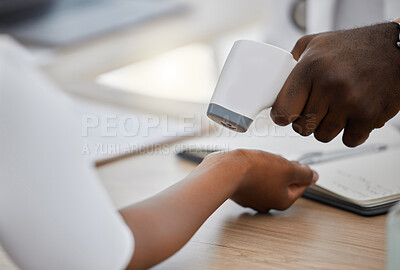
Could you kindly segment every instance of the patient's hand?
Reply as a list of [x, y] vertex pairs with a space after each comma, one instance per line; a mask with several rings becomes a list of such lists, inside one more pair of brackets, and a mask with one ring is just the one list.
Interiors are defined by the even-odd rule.
[[391, 118], [396, 115], [400, 108], [400, 50], [396, 45], [400, 31], [394, 23], [386, 23], [378, 25], [343, 31], [331, 32], [302, 37], [297, 43], [292, 52], [296, 60], [300, 59], [284, 85], [271, 111], [272, 118], [278, 125], [286, 125], [293, 122], [293, 130], [306, 137], [314, 132], [315, 138], [323, 142], [327, 142], [333, 139], [344, 129], [343, 142], [348, 146], [357, 146], [366, 140], [373, 129], [381, 127]]
[[218, 175], [222, 178], [224, 174], [233, 174], [237, 175], [238, 182], [231, 199], [240, 205], [246, 207], [250, 207], [261, 212], [265, 212], [271, 209], [284, 210], [288, 208], [303, 194], [307, 187], [315, 183], [318, 179], [318, 175], [308, 167], [300, 165], [296, 162], [291, 162], [280, 156], [261, 151], [249, 150], [237, 150], [231, 152], [212, 154], [208, 156], [198, 168], [198, 170], [214, 170], [214, 176]]
[[317, 175], [310, 169], [293, 162], [289, 162], [281, 157], [261, 151], [243, 150], [238, 150], [230, 152], [211, 154], [185, 178], [162, 192], [148, 199], [120, 211], [126, 223], [134, 234], [135, 242], [135, 251], [132, 259], [127, 269], [147, 269], [169, 257], [181, 248], [212, 213], [229, 198], [241, 205], [263, 212], [273, 209], [286, 209], [304, 192], [306, 188], [317, 180]]

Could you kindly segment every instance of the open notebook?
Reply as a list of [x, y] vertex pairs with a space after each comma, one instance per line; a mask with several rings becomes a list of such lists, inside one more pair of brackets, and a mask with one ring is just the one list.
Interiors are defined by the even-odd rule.
[[[194, 139], [191, 143], [196, 145], [198, 149], [210, 149], [206, 146], [214, 145], [213, 149], [231, 150], [240, 148], [245, 149], [258, 149], [281, 155], [290, 160], [296, 160], [313, 168], [319, 173], [320, 177], [316, 185], [308, 189], [304, 196], [317, 201], [362, 215], [369, 216], [386, 213], [391, 206], [400, 200], [400, 131], [390, 124], [371, 133], [369, 139], [361, 146], [354, 148], [348, 148], [342, 142], [342, 133], [329, 143], [325, 144], [317, 141], [313, 136], [303, 137], [295, 133], [290, 126], [284, 127], [278, 127], [272, 124], [268, 126], [266, 122], [259, 125], [267, 128], [265, 132], [258, 126], [258, 133], [254, 131], [255, 125], [246, 133], [240, 134], [225, 130], [215, 137], [208, 137]], [[348, 155], [339, 159], [330, 159], [323, 162], [311, 164], [302, 158], [307, 154], [319, 152], [327, 153], [341, 152], [345, 150]], [[379, 150], [366, 150], [379, 145]], [[201, 160], [202, 156], [196, 159]]]
[[343, 209], [362, 215], [369, 216], [386, 213], [390, 207], [400, 200], [400, 135], [398, 141], [385, 142], [385, 148], [380, 151], [362, 154], [318, 164], [310, 165], [319, 173], [320, 178], [316, 185], [309, 188], [304, 195], [305, 197]]

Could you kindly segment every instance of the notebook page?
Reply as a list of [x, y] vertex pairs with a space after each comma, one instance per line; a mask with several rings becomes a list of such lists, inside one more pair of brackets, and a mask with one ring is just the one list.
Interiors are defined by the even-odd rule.
[[312, 167], [319, 173], [320, 177], [317, 185], [327, 190], [352, 200], [364, 201], [375, 200], [393, 195], [400, 194], [400, 168], [399, 164], [400, 152], [400, 147], [397, 146], [381, 152], [325, 163], [313, 165]]

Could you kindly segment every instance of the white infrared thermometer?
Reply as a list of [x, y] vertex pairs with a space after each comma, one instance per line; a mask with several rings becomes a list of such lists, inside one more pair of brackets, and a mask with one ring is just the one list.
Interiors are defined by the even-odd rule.
[[271, 107], [276, 100], [277, 96], [290, 73], [297, 63], [292, 54], [284, 50], [274, 46], [259, 42], [247, 40], [240, 40], [235, 42], [225, 63], [215, 90], [209, 105], [207, 113], [208, 117], [217, 123], [237, 132], [246, 132], [257, 115], [263, 110]]

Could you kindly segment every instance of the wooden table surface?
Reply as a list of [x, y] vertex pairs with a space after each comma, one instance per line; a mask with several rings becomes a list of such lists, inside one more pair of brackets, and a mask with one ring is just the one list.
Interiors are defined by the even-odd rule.
[[[385, 255], [385, 226], [386, 216], [367, 218], [359, 216], [304, 199], [299, 199], [288, 211], [265, 214], [258, 214], [252, 210], [243, 208], [230, 201], [228, 201], [214, 213], [184, 248], [171, 258], [154, 269], [302, 269], [384, 269]], [[177, 159], [171, 146], [162, 153], [150, 153], [132, 157], [98, 168], [98, 174], [118, 209], [124, 207], [148, 197], [158, 192], [181, 179], [195, 167], [191, 163]], [[5, 270], [17, 269], [8, 259], [4, 253], [0, 251], [0, 269]]]
[[[367, 218], [346, 212], [304, 199], [299, 199], [288, 211], [260, 215], [249, 209], [243, 208], [230, 201], [221, 206], [208, 220], [184, 248], [168, 260], [153, 269], [276, 269], [384, 269], [385, 257], [385, 228], [386, 216]], [[178, 159], [171, 147], [164, 153], [150, 153], [132, 157], [98, 168], [99, 178], [105, 186], [116, 206], [121, 208], [151, 196], [183, 178], [193, 169], [194, 165]], [[66, 52], [51, 65], [51, 72], [56, 78], [68, 75], [64, 80], [70, 79], [87, 68], [87, 73], [97, 75], [99, 70], [103, 72], [112, 67], [123, 65], [122, 59], [129, 63], [139, 55], [146, 55], [149, 49], [147, 43], [143, 42], [138, 45], [137, 40], [149, 40], [153, 35], [162, 39], [164, 35], [156, 35], [147, 28], [133, 30], [134, 35], [126, 35], [117, 42], [110, 38], [98, 43], [88, 43], [85, 50], [71, 50]], [[177, 22], [171, 23], [180, 27], [181, 31], [175, 31], [175, 36], [195, 39], [189, 33], [196, 33], [197, 40], [202, 33], [206, 37], [210, 35], [208, 28], [219, 21], [223, 21], [218, 32], [230, 27], [233, 21], [215, 16], [213, 21], [208, 20], [197, 24], [199, 31], [193, 31], [192, 26], [183, 27]], [[235, 0], [236, 14], [243, 14], [243, 7], [250, 5], [257, 6], [264, 4], [262, 0]], [[18, 269], [8, 258], [0, 246], [0, 270], [13, 270]], [[241, 20], [245, 21], [258, 16], [262, 9], [258, 13], [251, 10]], [[136, 50], [137, 54], [128, 54], [123, 57], [116, 57], [116, 53]], [[217, 11], [233, 1], [218, 1]], [[103, 50], [114, 52], [107, 57], [97, 58]], [[93, 56], [90, 61], [82, 61], [82, 56], [89, 51], [90, 55], [83, 59]], [[188, 40], [170, 39], [177, 43], [184, 43]], [[204, 3], [199, 0], [191, 0], [190, 3]], [[198, 16], [209, 13], [202, 9]], [[76, 69], [77, 60], [83, 67]], [[207, 0], [213, 5], [217, 5], [215, 1]], [[220, 13], [226, 17], [229, 13]], [[171, 31], [165, 31], [170, 37]], [[152, 42], [156, 48], [157, 42]], [[96, 72], [91, 69], [96, 67]]]
[[[367, 218], [330, 207], [305, 199], [300, 199], [289, 210], [282, 212], [273, 212], [269, 214], [259, 214], [249, 209], [243, 208], [228, 200], [221, 208], [217, 210], [185, 247], [173, 257], [154, 269], [333, 269], [384, 269], [385, 257], [385, 228], [386, 216]], [[195, 167], [191, 163], [179, 160], [173, 153], [160, 154], [152, 153], [134, 157], [111, 164], [99, 168], [99, 176], [111, 195], [117, 207], [123, 207], [150, 196], [181, 179]], [[122, 177], [116, 178], [118, 171], [124, 171]]]

